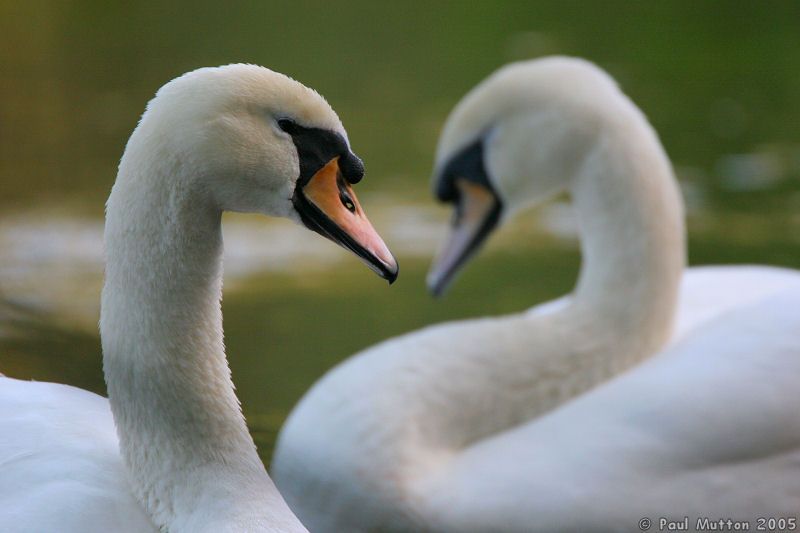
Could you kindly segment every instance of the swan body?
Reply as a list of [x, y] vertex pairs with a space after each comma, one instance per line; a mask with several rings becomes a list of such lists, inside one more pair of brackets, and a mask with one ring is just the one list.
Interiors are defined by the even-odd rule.
[[397, 264], [365, 216], [350, 186], [364, 176], [361, 161], [352, 153], [341, 122], [322, 96], [286, 76], [250, 64], [193, 71], [166, 84], [151, 102], [126, 147], [108, 203], [105, 234], [106, 264], [100, 324], [108, 399], [65, 385], [0, 379], [0, 531], [48, 531], [293, 532], [306, 531], [275, 488], [257, 454], [235, 395], [223, 347], [221, 311], [222, 265], [221, 213], [228, 209], [291, 218], [345, 246], [391, 282], [397, 274]]
[[0, 528], [4, 531], [155, 531], [153, 523], [133, 496], [127, 481], [127, 473], [120, 455], [117, 435], [107, 399], [78, 388], [55, 383], [33, 382], [2, 378], [0, 382], [0, 461], [0, 494], [4, 509], [0, 517]]
[[682, 203], [668, 158], [647, 119], [602, 70], [583, 60], [557, 57], [506, 66], [470, 92], [450, 115], [439, 142], [433, 185], [438, 197], [457, 206], [452, 231], [429, 274], [428, 285], [439, 294], [492, 230], [513, 214], [566, 190], [577, 208], [583, 265], [573, 293], [518, 314], [440, 324], [385, 341], [345, 361], [316, 383], [291, 414], [279, 436], [271, 473], [290, 507], [314, 531], [427, 531], [470, 532], [637, 531], [640, 518], [696, 518], [752, 520], [760, 516], [794, 516], [800, 496], [800, 396], [795, 381], [800, 372], [800, 273], [760, 266], [686, 268]]

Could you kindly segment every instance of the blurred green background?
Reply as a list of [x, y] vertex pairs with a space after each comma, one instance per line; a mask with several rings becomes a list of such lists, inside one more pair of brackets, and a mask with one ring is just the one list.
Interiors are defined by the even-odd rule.
[[268, 457], [277, 427], [305, 389], [330, 366], [367, 345], [434, 321], [519, 310], [569, 290], [579, 266], [575, 240], [557, 229], [532, 230], [538, 218], [525, 218], [495, 240], [443, 301], [432, 301], [423, 290], [423, 277], [432, 250], [429, 237], [402, 228], [439, 227], [448, 215], [429, 201], [428, 181], [437, 136], [448, 111], [467, 90], [505, 62], [557, 53], [584, 56], [608, 70], [651, 119], [674, 163], [688, 203], [692, 263], [767, 263], [800, 267], [800, 3], [793, 1], [733, 2], [703, 1], [627, 2], [596, 1], [378, 2], [369, 1], [213, 2], [201, 0], [169, 2], [0, 1], [0, 296], [6, 302], [0, 313], [0, 370], [12, 376], [66, 382], [103, 392], [94, 303], [99, 289], [98, 242], [102, 212], [125, 143], [147, 101], [165, 81], [196, 67], [237, 62], [257, 63], [285, 73], [320, 91], [341, 115], [354, 149], [366, 162], [368, 178], [358, 187], [364, 205], [391, 247], [400, 238], [401, 279], [389, 290], [353, 259], [342, 256], [318, 269], [299, 268], [309, 257], [289, 258], [282, 269], [249, 270], [226, 289], [224, 305], [227, 347], [239, 393], [264, 458]]

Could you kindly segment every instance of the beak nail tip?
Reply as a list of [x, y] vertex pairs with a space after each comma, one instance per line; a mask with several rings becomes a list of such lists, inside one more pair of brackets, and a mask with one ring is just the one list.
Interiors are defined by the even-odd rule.
[[444, 285], [441, 280], [433, 279], [429, 279], [427, 285], [428, 290], [432, 297], [437, 299], [443, 295], [444, 289]]

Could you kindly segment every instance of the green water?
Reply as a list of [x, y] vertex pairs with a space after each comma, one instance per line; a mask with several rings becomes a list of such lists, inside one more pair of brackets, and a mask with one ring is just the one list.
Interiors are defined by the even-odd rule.
[[[0, 0], [0, 210], [5, 214], [46, 205], [99, 216], [125, 142], [147, 100], [166, 80], [195, 67], [241, 61], [263, 64], [293, 76], [323, 93], [342, 117], [355, 151], [367, 162], [367, 177], [358, 190], [427, 203], [428, 179], [438, 131], [451, 106], [473, 85], [506, 61], [557, 53], [586, 56], [610, 71], [651, 119], [690, 192], [691, 261], [696, 264], [758, 262], [800, 267], [800, 15], [800, 2], [663, 2], [328, 2], [316, 1], [229, 3], [198, 1], [122, 3]], [[235, 381], [265, 458], [284, 415], [313, 381], [337, 361], [384, 338], [442, 320], [515, 311], [569, 290], [578, 270], [578, 255], [573, 245], [530, 241], [480, 257], [447, 298], [434, 302], [423, 292], [425, 261], [401, 257], [401, 278], [389, 288], [354, 260], [320, 274], [261, 274], [224, 296], [226, 339]], [[13, 334], [1, 340], [2, 371], [14, 376], [67, 382], [103, 392], [96, 335], [58, 328], [59, 318], [14, 312]]]

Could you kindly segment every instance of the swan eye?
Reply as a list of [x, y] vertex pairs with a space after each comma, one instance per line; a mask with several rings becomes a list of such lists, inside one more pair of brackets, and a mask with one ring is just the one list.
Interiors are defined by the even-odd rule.
[[297, 124], [293, 121], [289, 119], [279, 119], [277, 122], [280, 129], [287, 133], [292, 134], [296, 133], [298, 130]]

